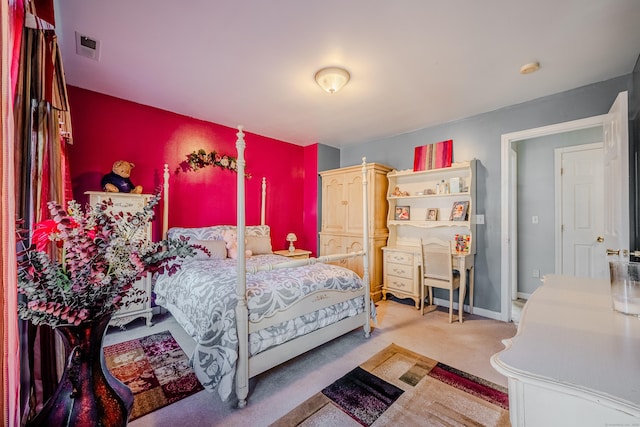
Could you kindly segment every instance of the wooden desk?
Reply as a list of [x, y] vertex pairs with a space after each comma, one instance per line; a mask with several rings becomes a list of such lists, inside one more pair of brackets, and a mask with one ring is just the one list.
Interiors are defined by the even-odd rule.
[[[453, 261], [453, 268], [458, 270], [461, 274], [460, 281], [460, 305], [463, 307], [467, 288], [469, 291], [469, 313], [473, 315], [474, 287], [474, 261], [475, 257], [474, 254], [468, 253], [452, 253]], [[468, 284], [467, 281], [467, 276], [466, 272], [468, 272]], [[462, 321], [462, 316], [460, 316], [460, 321]]]
[[[414, 298], [418, 310], [420, 306], [419, 302], [422, 294], [420, 287], [420, 278], [422, 259], [421, 247], [411, 246], [388, 246], [382, 248], [384, 255], [384, 278], [383, 299], [386, 299], [387, 292], [392, 293], [398, 292], [401, 296]], [[461, 272], [460, 283], [459, 312], [459, 321], [462, 322], [464, 301], [468, 287], [469, 290], [469, 313], [473, 313], [474, 283], [474, 254], [453, 252], [452, 257], [453, 268]], [[397, 270], [402, 265], [412, 270], [406, 273], [389, 271], [390, 264]], [[467, 270], [470, 278], [467, 282]]]
[[531, 296], [524, 308], [516, 337], [504, 341], [506, 349], [490, 358], [492, 366], [508, 378], [511, 422], [513, 426], [640, 426], [640, 318], [613, 312], [608, 279], [586, 279], [555, 275], [545, 277], [542, 285]]

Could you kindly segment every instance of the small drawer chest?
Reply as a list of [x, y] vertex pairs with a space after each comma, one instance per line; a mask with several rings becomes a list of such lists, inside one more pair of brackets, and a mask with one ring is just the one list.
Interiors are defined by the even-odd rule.
[[382, 293], [385, 301], [389, 293], [399, 298], [412, 298], [415, 302], [416, 309], [420, 309], [420, 279], [419, 274], [420, 256], [416, 252], [415, 248], [387, 247], [382, 248], [384, 256], [383, 266], [384, 278]]

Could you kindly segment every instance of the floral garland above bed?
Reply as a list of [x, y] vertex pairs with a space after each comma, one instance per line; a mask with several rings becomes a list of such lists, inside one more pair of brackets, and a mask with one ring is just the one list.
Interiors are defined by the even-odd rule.
[[[231, 156], [218, 153], [215, 150], [208, 153], [202, 148], [187, 155], [185, 161], [181, 162], [176, 172], [196, 171], [207, 166], [214, 166], [229, 170], [233, 172], [237, 173], [237, 159]], [[251, 174], [245, 173], [246, 178], [251, 178]]]

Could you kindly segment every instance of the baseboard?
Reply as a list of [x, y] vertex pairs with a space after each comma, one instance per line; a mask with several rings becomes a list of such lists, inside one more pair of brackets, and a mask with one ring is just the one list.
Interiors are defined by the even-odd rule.
[[[502, 320], [501, 313], [477, 307], [474, 306], [473, 310], [473, 314], [492, 319], [497, 320]], [[438, 298], [433, 298], [436, 305], [445, 307], [449, 308], [449, 301]], [[458, 311], [458, 303], [454, 302], [454, 311]], [[464, 310], [467, 314], [469, 311], [469, 306], [465, 304]]]

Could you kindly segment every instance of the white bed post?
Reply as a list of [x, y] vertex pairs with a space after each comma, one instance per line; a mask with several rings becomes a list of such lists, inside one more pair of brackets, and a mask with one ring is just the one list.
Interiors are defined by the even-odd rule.
[[238, 345], [238, 356], [236, 374], [236, 395], [238, 399], [238, 408], [244, 408], [247, 403], [246, 399], [248, 394], [249, 381], [248, 356], [248, 310], [246, 298], [246, 265], [245, 242], [245, 161], [244, 157], [245, 143], [244, 139], [243, 126], [238, 126], [236, 146], [237, 152], [237, 242], [238, 249], [237, 266], [237, 283], [236, 292], [237, 296], [236, 317]]
[[366, 157], [362, 157], [362, 168], [363, 210], [363, 248], [364, 252], [363, 261], [363, 281], [366, 288], [364, 298], [364, 308], [366, 315], [364, 327], [365, 337], [369, 337], [371, 328], [370, 323], [371, 314], [370, 311], [370, 288], [369, 265], [369, 218], [368, 211], [369, 207], [368, 200], [368, 185], [366, 161]]
[[265, 216], [266, 196], [266, 177], [262, 177], [262, 187], [261, 210], [261, 225], [264, 226], [265, 224]]
[[168, 220], [169, 198], [169, 166], [166, 162], [164, 165], [163, 180], [163, 204], [162, 227], [162, 239], [167, 239], [168, 225]]

